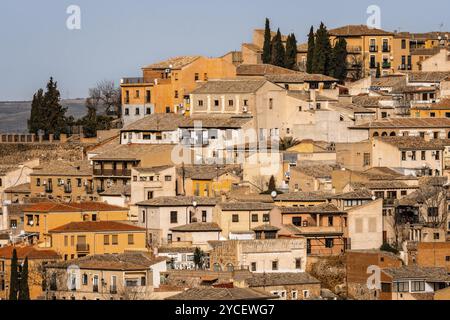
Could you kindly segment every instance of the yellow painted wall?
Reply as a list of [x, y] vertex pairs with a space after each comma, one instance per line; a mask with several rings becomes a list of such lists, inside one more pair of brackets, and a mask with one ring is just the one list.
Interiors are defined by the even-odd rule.
[[[126, 250], [146, 250], [145, 231], [140, 232], [130, 231], [128, 232], [87, 232], [79, 233], [75, 232], [61, 233], [51, 233], [51, 248], [60, 254], [65, 260], [69, 259], [77, 258], [78, 254], [85, 255], [110, 254], [118, 254], [122, 253]], [[77, 246], [78, 240], [81, 235], [85, 237], [88, 248], [81, 248], [81, 250], [77, 251]], [[117, 244], [112, 245], [112, 235], [117, 236]], [[128, 235], [133, 235], [133, 242], [129, 244], [128, 239]], [[105, 244], [105, 235], [108, 239], [109, 244]]]
[[[92, 221], [92, 215], [97, 215], [96, 221], [124, 221], [128, 220], [128, 210], [121, 211], [109, 211], [87, 212], [54, 212], [50, 213], [28, 212], [24, 212], [24, 231], [28, 233], [39, 233], [39, 240], [46, 242], [48, 238], [48, 232], [51, 230], [69, 223], [73, 222]], [[29, 216], [33, 216], [33, 225], [28, 225]]]

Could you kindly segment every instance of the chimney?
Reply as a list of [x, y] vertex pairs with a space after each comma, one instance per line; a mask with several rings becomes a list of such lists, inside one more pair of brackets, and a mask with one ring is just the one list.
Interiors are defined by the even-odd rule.
[[347, 94], [340, 94], [338, 97], [338, 102], [341, 103], [348, 104], [352, 104], [353, 102], [353, 97], [351, 95]]

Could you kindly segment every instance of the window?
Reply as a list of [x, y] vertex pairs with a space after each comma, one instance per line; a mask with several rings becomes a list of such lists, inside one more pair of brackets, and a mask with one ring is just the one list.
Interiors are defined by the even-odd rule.
[[118, 235], [112, 235], [112, 245], [118, 245]]
[[229, 100], [228, 102], [228, 106], [231, 107], [234, 105], [234, 101], [233, 100]]
[[195, 73], [194, 79], [195, 81], [199, 81], [199, 73]]
[[129, 114], [129, 108], [125, 108], [125, 115], [128, 116]]
[[137, 100], [140, 96], [140, 92], [141, 91], [137, 90], [135, 92], [135, 97]]
[[412, 281], [411, 286], [411, 291], [414, 292], [421, 292], [425, 291], [425, 282], [423, 281]]
[[440, 151], [436, 151], [435, 156], [435, 160], [440, 160]]
[[434, 233], [434, 240], [439, 240], [440, 238], [440, 234], [438, 233]]
[[421, 151], [421, 160], [425, 161], [426, 159], [426, 151]]
[[407, 40], [403, 39], [401, 41], [401, 49], [406, 49], [406, 41]]
[[263, 222], [270, 222], [270, 215], [268, 214], [264, 214], [263, 217]]
[[64, 246], [66, 246], [67, 248], [68, 244], [68, 236], [64, 236]]
[[256, 262], [252, 262], [251, 265], [251, 271], [255, 272], [257, 269], [257, 263]]
[[425, 138], [425, 132], [419, 132], [419, 136], [422, 138]]
[[269, 100], [269, 109], [272, 110], [273, 108], [273, 100], [271, 97]]
[[406, 161], [406, 152], [404, 151], [402, 151], [402, 161]]
[[333, 221], [334, 223], [333, 219], [333, 216], [329, 216], [328, 219], [328, 226], [333, 226]]
[[87, 274], [83, 274], [82, 279], [82, 285], [88, 285], [88, 276]]
[[407, 196], [407, 191], [403, 190], [402, 192], [401, 190], [401, 195], [402, 197]]
[[199, 107], [203, 107], [203, 100], [198, 100], [198, 105]]
[[293, 290], [292, 292], [291, 290], [291, 296], [292, 298], [290, 299], [294, 300], [298, 300], [298, 292], [297, 290]]
[[430, 116], [431, 118], [435, 118], [436, 116], [435, 112], [430, 112]]
[[146, 92], [146, 103], [150, 103], [151, 101], [151, 92], [152, 91], [148, 90]]
[[135, 108], [135, 115], [139, 115], [140, 113], [140, 109], [139, 108]]
[[391, 291], [391, 284], [389, 283], [382, 283], [381, 286], [381, 291], [384, 293], [390, 293]]
[[220, 103], [219, 100], [214, 100], [214, 106], [217, 107], [221, 104]]
[[173, 224], [178, 223], [178, 212], [176, 211], [171, 211], [170, 214], [170, 222]]
[[308, 290], [303, 290], [303, 297], [304, 299], [308, 299], [310, 296], [310, 291]]
[[104, 245], [109, 245], [110, 243], [109, 239], [110, 239], [109, 235], [104, 235]]
[[171, 108], [168, 106], [166, 106], [166, 113], [170, 113], [171, 112]]
[[298, 226], [301, 227], [302, 225], [302, 218], [300, 217], [293, 217], [292, 219], [292, 223], [294, 226]]
[[134, 236], [133, 234], [129, 234], [128, 237], [128, 245], [133, 245], [134, 243]]
[[232, 217], [232, 222], [234, 223], [238, 223], [239, 221], [239, 215], [237, 214], [233, 214]]
[[[41, 181], [40, 178], [37, 178], [36, 181], [36, 186], [40, 186], [41, 185]], [[1, 178], [0, 180], [1, 182]], [[0, 185], [1, 187], [1, 183]]]
[[436, 207], [431, 207], [427, 209], [428, 213], [428, 217], [438, 217], [438, 208]]
[[248, 100], [244, 100], [244, 102], [243, 100], [244, 106], [248, 106]]
[[252, 222], [258, 222], [258, 214], [252, 214]]
[[302, 258], [296, 258], [295, 261], [295, 268], [297, 269], [301, 269], [302, 264], [300, 263], [302, 262], [301, 259]]
[[333, 248], [334, 246], [334, 239], [326, 239], [325, 243], [325, 247], [328, 248]]
[[411, 157], [412, 161], [416, 161], [416, 151], [412, 151], [412, 156]]
[[363, 157], [364, 161], [363, 159], [363, 165], [365, 166], [369, 166], [371, 161], [370, 153], [364, 153]]
[[147, 200], [153, 199], [154, 195], [153, 191], [148, 191], [147, 194]]
[[272, 261], [272, 270], [274, 271], [278, 270], [278, 261]]
[[202, 211], [202, 222], [205, 222], [203, 223], [207, 222], [207, 211]]

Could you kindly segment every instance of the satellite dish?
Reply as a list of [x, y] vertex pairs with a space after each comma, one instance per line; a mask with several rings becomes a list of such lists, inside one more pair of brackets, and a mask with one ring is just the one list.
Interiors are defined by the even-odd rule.
[[277, 196], [277, 192], [276, 191], [272, 191], [271, 196], [273, 197], [271, 198], [276, 198]]

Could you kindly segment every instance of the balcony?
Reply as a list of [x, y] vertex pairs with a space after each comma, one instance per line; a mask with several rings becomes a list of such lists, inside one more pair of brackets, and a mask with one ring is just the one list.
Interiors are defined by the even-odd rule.
[[362, 47], [360, 46], [347, 46], [347, 52], [352, 53], [361, 53], [362, 51]]
[[97, 285], [93, 285], [93, 291], [94, 293], [98, 293], [99, 291], [99, 286]]
[[95, 169], [93, 170], [94, 176], [103, 176], [112, 177], [110, 176], [119, 177], [130, 177], [131, 175], [131, 170], [127, 169]]
[[53, 188], [49, 187], [46, 187], [45, 190], [46, 193], [52, 193], [53, 192]]
[[89, 244], [77, 244], [76, 247], [77, 252], [83, 252], [85, 253], [90, 251], [90, 247]]
[[375, 62], [370, 62], [370, 66], [368, 66], [372, 69], [376, 69], [377, 67], [377, 63]]
[[378, 52], [378, 46], [376, 45], [370, 45], [369, 47], [369, 51], [372, 52]]
[[122, 78], [121, 81], [121, 85], [125, 85], [142, 84], [150, 84], [150, 82], [145, 80], [143, 77], [128, 77], [126, 78]]
[[383, 45], [382, 48], [382, 52], [390, 52], [391, 50], [391, 46], [389, 45]]
[[67, 193], [72, 193], [72, 187], [69, 185], [65, 185], [64, 188], [64, 192]]
[[395, 200], [397, 199], [391, 198], [386, 198], [388, 199], [383, 199], [383, 206], [386, 207], [393, 207], [395, 204]]
[[117, 286], [113, 285], [111, 286], [110, 287], [110, 293], [113, 294], [117, 294]]
[[391, 63], [389, 62], [383, 62], [382, 65], [383, 70], [384, 69], [388, 69], [391, 68]]

